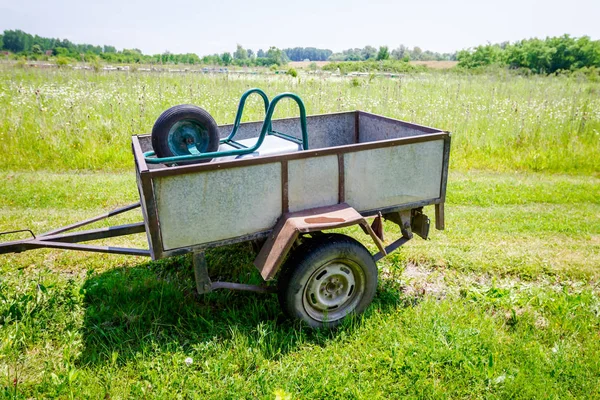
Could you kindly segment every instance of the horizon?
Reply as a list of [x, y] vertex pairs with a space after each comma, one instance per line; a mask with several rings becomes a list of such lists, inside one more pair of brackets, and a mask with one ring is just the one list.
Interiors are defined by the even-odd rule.
[[[221, 53], [208, 53], [204, 54], [188, 52], [175, 53], [167, 49], [166, 51], [155, 53], [149, 53], [135, 47], [123, 47], [115, 46], [110, 43], [87, 43], [66, 37], [59, 37], [47, 36], [17, 28], [0, 30], [0, 32], [11, 31], [21, 31], [27, 34], [47, 39], [67, 40], [76, 45], [108, 46], [115, 47], [116, 51], [131, 50], [140, 50], [143, 55], [156, 55], [163, 54], [167, 52], [174, 54], [195, 54], [199, 56], [209, 56], [223, 54]], [[358, 49], [362, 49], [367, 46], [371, 46], [377, 49], [385, 45], [369, 44], [362, 47], [353, 47], [347, 48], [337, 51], [327, 48], [321, 48], [309, 45], [278, 48], [281, 50], [285, 50], [297, 48], [314, 48], [320, 50], [330, 50], [334, 54], [338, 54], [348, 50]], [[515, 43], [522, 40], [537, 39], [545, 39], [551, 36], [543, 37], [532, 37], [511, 41], [506, 41], [493, 43], [489, 42], [480, 44], [466, 49], [473, 49], [481, 45], [493, 44], [500, 44], [508, 42]], [[430, 51], [441, 55], [448, 54], [455, 54], [464, 49], [458, 49], [446, 52], [439, 52], [426, 48], [421, 48], [422, 51]], [[256, 49], [243, 46], [240, 42], [235, 45], [241, 45], [244, 49], [253, 51], [255, 55], [260, 50], [267, 51], [272, 46], [267, 46]], [[565, 35], [575, 38], [588, 37], [592, 40], [597, 40], [589, 35], [576, 36], [566, 33], [552, 36], [553, 37], [561, 37]], [[409, 49], [413, 49], [421, 46], [407, 46], [400, 42], [396, 48], [403, 45]], [[235, 49], [222, 51], [233, 54]], [[388, 46], [389, 52], [395, 49]]]
[[[251, 5], [233, 0], [211, 5], [210, 10], [204, 10], [202, 4], [186, 4], [181, 0], [174, 0], [168, 9], [155, 0], [142, 1], [138, 0], [124, 4], [111, 0], [98, 4], [81, 4], [74, 0], [65, 0], [50, 5], [41, 0], [27, 0], [17, 5], [0, 5], [0, 30], [19, 30], [42, 37], [66, 39], [76, 44], [109, 45], [121, 49], [139, 49], [145, 54], [161, 54], [167, 51], [178, 54], [193, 53], [201, 56], [234, 51], [237, 44], [256, 51], [274, 46], [279, 48], [312, 47], [331, 50], [336, 53], [353, 48], [388, 46], [391, 51], [400, 45], [440, 53], [451, 53], [489, 43], [513, 42], [534, 37], [541, 38], [568, 34], [574, 37], [588, 36], [595, 41], [600, 37], [600, 24], [595, 23], [594, 16], [600, 14], [600, 3], [587, 0], [575, 0], [567, 10], [557, 1], [542, 2], [509, 0], [500, 7], [467, 0], [452, 4], [437, 0], [426, 5], [377, 1], [367, 8], [356, 0], [344, 1], [338, 0], [325, 4], [310, 0], [294, 10], [294, 21], [304, 21], [303, 25], [292, 27], [280, 19], [288, 17], [289, 10], [282, 10], [274, 0], [265, 0]], [[220, 19], [227, 22], [227, 28], [221, 28]]]

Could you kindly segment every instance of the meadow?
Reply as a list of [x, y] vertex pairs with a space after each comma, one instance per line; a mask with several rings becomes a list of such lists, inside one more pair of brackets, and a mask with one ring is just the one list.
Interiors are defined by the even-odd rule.
[[[0, 387], [5, 398], [428, 398], [599, 398], [600, 394], [600, 84], [575, 76], [518, 76], [505, 71], [474, 75], [445, 72], [420, 73], [393, 78], [354, 77], [213, 75], [128, 72], [100, 73], [62, 69], [42, 70], [1, 66], [0, 71], [0, 231], [28, 227], [39, 233], [137, 200], [129, 136], [149, 132], [160, 112], [175, 104], [192, 103], [206, 108], [220, 124], [233, 122], [239, 96], [249, 87], [261, 87], [271, 96], [287, 90], [301, 94], [310, 114], [359, 109], [447, 130], [453, 133], [445, 231], [432, 231], [430, 241], [416, 239], [380, 262], [380, 281], [375, 301], [365, 314], [332, 331], [312, 331], [284, 319], [275, 296], [222, 291], [196, 296], [189, 258], [181, 257], [154, 262], [141, 258], [44, 250], [0, 256]], [[207, 258], [211, 272], [226, 279], [257, 282], [251, 245], [241, 244], [209, 251]], [[264, 111], [256, 100], [249, 100], [245, 120], [260, 120]], [[144, 234], [110, 241], [119, 245], [144, 246]], [[297, 112], [293, 104], [281, 104], [277, 117], [292, 116]], [[116, 222], [137, 222], [139, 214], [119, 216]], [[392, 224], [385, 225], [390, 237], [399, 234]], [[363, 233], [350, 228], [343, 232], [359, 238]]]

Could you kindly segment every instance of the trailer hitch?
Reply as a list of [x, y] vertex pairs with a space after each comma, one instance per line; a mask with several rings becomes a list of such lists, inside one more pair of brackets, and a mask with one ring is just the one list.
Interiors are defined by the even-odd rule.
[[150, 251], [146, 249], [125, 248], [108, 246], [98, 246], [79, 243], [89, 241], [133, 234], [145, 232], [145, 224], [142, 222], [89, 230], [65, 233], [66, 232], [125, 212], [140, 207], [140, 203], [135, 203], [109, 212], [98, 216], [50, 231], [37, 236], [29, 229], [25, 229], [1, 232], [0, 235], [23, 232], [28, 232], [33, 236], [30, 238], [0, 243], [0, 254], [17, 253], [40, 248], [56, 248], [61, 249], [131, 255], [144, 256], [151, 256]]

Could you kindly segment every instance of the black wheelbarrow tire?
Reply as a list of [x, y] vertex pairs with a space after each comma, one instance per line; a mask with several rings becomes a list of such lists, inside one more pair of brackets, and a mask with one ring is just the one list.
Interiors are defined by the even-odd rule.
[[[153, 149], [158, 158], [186, 155], [191, 154], [187, 146], [194, 143], [198, 152], [203, 153], [218, 151], [219, 145], [219, 133], [217, 124], [210, 114], [205, 110], [194, 105], [185, 104], [172, 107], [163, 112], [156, 121], [153, 127], [151, 136]], [[201, 160], [181, 162], [177, 162], [177, 165], [185, 165], [211, 161], [209, 159]]]
[[378, 272], [376, 264], [370, 253], [361, 243], [350, 237], [339, 234], [324, 234], [307, 240], [294, 250], [286, 262], [278, 281], [278, 294], [281, 307], [287, 316], [304, 322], [312, 328], [331, 328], [337, 326], [350, 314], [359, 314], [366, 310], [374, 298], [377, 286]]

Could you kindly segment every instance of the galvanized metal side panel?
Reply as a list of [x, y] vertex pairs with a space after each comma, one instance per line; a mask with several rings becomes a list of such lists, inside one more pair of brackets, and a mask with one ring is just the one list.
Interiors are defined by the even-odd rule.
[[[309, 142], [309, 149], [315, 149], [345, 145], [354, 144], [355, 134], [355, 112], [309, 116], [307, 118], [307, 126]], [[272, 120], [272, 128], [276, 131], [291, 135], [296, 137], [301, 138], [301, 132], [299, 118], [287, 118], [287, 119]], [[241, 124], [234, 140], [239, 140], [258, 137], [262, 126], [262, 122], [250, 122]], [[231, 131], [232, 125], [219, 126], [219, 133], [222, 138], [227, 137]]]
[[344, 157], [344, 177], [345, 199], [348, 204], [360, 211], [391, 207], [408, 203], [440, 197], [440, 190], [443, 162], [444, 139], [440, 140], [402, 145], [391, 147], [346, 153]]
[[415, 125], [411, 126], [411, 124], [374, 115], [370, 115], [365, 113], [359, 113], [359, 142], [361, 143], [415, 136], [423, 135], [425, 133], [430, 133], [431, 129], [422, 128], [422, 129]]
[[293, 212], [313, 208], [337, 204], [338, 202], [338, 163], [336, 155], [293, 160], [288, 162], [288, 189], [289, 211]]
[[181, 175], [160, 177], [155, 178], [154, 183], [159, 219], [159, 224], [164, 250], [168, 250], [231, 238], [271, 229], [282, 213], [282, 183], [280, 162], [267, 164]]

